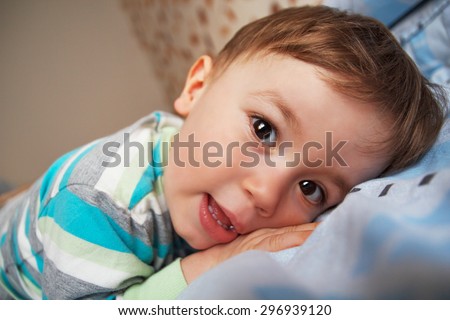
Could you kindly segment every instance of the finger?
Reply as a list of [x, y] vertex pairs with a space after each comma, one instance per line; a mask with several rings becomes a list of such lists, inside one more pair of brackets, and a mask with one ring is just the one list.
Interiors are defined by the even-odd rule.
[[274, 252], [298, 246], [303, 244], [310, 235], [311, 235], [312, 231], [306, 230], [295, 232], [288, 232], [281, 234], [275, 234], [270, 236], [266, 238], [258, 244], [258, 249], [267, 251]]
[[[315, 229], [319, 225], [319, 222], [309, 223], [300, 225], [271, 229], [260, 229], [246, 235], [240, 237], [236, 240], [244, 244], [244, 247], [256, 249], [262, 243], [266, 244], [268, 238], [278, 236], [282, 237], [288, 234], [292, 233], [297, 234], [297, 237], [301, 232], [305, 233], [305, 237], [308, 237]], [[268, 250], [263, 248], [260, 250]]]
[[265, 234], [270, 233], [275, 234], [279, 234], [288, 232], [307, 231], [312, 231], [317, 228], [317, 226], [321, 223], [319, 222], [313, 222], [309, 223], [301, 224], [298, 225], [290, 226], [279, 228], [274, 228], [260, 229], [256, 231], [256, 233]]
[[314, 223], [309, 223], [293, 226], [293, 231], [298, 231], [309, 230], [313, 231], [320, 223], [321, 222], [312, 222]]
[[284, 227], [280, 228], [270, 229], [260, 229], [262, 230], [266, 230], [265, 233], [280, 234], [288, 233], [293, 232], [312, 231], [316, 230], [315, 229], [319, 224], [319, 222], [313, 222], [315, 223], [310, 223], [298, 225]]

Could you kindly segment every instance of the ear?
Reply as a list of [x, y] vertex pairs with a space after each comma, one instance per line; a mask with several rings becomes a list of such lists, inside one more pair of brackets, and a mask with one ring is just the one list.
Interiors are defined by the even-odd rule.
[[176, 99], [174, 103], [174, 107], [177, 113], [184, 117], [188, 116], [198, 98], [204, 90], [206, 86], [206, 80], [208, 76], [212, 69], [212, 60], [210, 56], [203, 55], [193, 64], [188, 74], [184, 88], [180, 96]]

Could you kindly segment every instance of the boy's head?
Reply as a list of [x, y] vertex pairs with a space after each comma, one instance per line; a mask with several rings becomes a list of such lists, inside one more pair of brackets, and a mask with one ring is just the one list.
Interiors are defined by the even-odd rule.
[[235, 61], [251, 59], [258, 55], [273, 53], [289, 56], [324, 69], [323, 79], [337, 91], [364, 102], [375, 104], [380, 113], [390, 125], [391, 134], [386, 144], [386, 149], [391, 151], [392, 161], [388, 169], [393, 171], [403, 168], [416, 161], [432, 144], [442, 124], [442, 112], [432, 93], [436, 88], [424, 78], [387, 28], [379, 22], [371, 18], [347, 13], [322, 6], [287, 9], [254, 22], [241, 29], [219, 54], [215, 60], [212, 77], [216, 77]]
[[164, 187], [175, 230], [194, 247], [200, 249], [231, 241], [239, 234], [266, 227], [279, 227], [310, 222], [322, 211], [340, 202], [352, 186], [391, 170], [397, 170], [415, 161], [432, 145], [443, 122], [443, 114], [429, 84], [385, 27], [375, 20], [357, 15], [351, 15], [324, 7], [305, 7], [288, 9], [254, 22], [241, 29], [214, 60], [206, 56], [201, 57], [190, 70], [183, 92], [175, 102], [175, 109], [187, 118], [178, 137], [183, 144], [175, 144], [164, 177]]

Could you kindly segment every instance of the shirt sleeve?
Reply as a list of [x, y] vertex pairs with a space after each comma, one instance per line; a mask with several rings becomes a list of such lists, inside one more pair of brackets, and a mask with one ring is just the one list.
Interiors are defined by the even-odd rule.
[[133, 284], [141, 282], [153, 274], [153, 268], [149, 263], [152, 259], [152, 247], [144, 243], [124, 229], [124, 223], [114, 218], [95, 205], [87, 202], [80, 196], [84, 193], [91, 193], [85, 186], [80, 190], [78, 185], [78, 190], [66, 188], [58, 192], [41, 211], [38, 220], [38, 226], [44, 251], [41, 283], [44, 299], [102, 299], [113, 298], [116, 293], [121, 291]]
[[133, 285], [124, 292], [123, 299], [128, 300], [174, 300], [187, 286], [181, 267], [181, 259], [178, 258], [166, 267], [159, 271], [142, 283]]

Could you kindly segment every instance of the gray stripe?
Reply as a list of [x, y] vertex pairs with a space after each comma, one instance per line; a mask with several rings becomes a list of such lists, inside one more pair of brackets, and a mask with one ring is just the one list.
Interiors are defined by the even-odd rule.
[[[99, 209], [107, 215], [124, 230], [128, 233], [138, 238], [147, 245], [152, 246], [152, 236], [154, 232], [154, 219], [150, 211], [145, 221], [141, 226], [133, 220], [129, 211], [118, 206], [110, 197], [110, 196], [89, 186], [83, 185], [71, 185], [68, 189], [73, 193], [86, 202]], [[161, 228], [168, 230], [171, 228], [169, 220], [169, 225]], [[160, 223], [159, 219], [156, 223]], [[166, 219], [162, 221], [168, 221]]]
[[119, 132], [98, 142], [96, 146], [81, 159], [78, 162], [72, 172], [67, 185], [77, 184], [81, 184], [95, 186], [105, 169], [102, 163], [109, 160], [108, 156], [104, 154], [103, 149], [103, 144], [114, 141], [115, 142], [123, 143], [123, 133]]
[[113, 291], [110, 289], [95, 285], [73, 277], [62, 272], [56, 268], [55, 264], [52, 261], [45, 259], [45, 266], [43, 274], [43, 291], [48, 299], [105, 299], [110, 295], [119, 293], [124, 289], [134, 284], [144, 281], [144, 278], [138, 277], [130, 278]]
[[[12, 237], [13, 231], [17, 233], [17, 225], [13, 225], [13, 223], [17, 223], [26, 212], [26, 198], [35, 199], [39, 198], [39, 183], [35, 183], [30, 189], [14, 199], [4, 207], [5, 212], [0, 212], [0, 217], [2, 217], [1, 224], [10, 223], [8, 229], [4, 247], [2, 245], [1, 253], [4, 261], [5, 271], [8, 276], [8, 280], [18, 293], [23, 296], [27, 296], [19, 285], [20, 281], [18, 275], [21, 271], [16, 263], [16, 261], [13, 245]], [[30, 225], [29, 238], [32, 249], [39, 254], [42, 247], [36, 236], [35, 222], [36, 212], [36, 207], [35, 202], [31, 202], [28, 209], [30, 214]], [[36, 282], [40, 285], [40, 272], [33, 267], [28, 261], [31, 260], [35, 261], [35, 256], [24, 257], [19, 254], [20, 258], [16, 260], [24, 261], [22, 262]], [[14, 215], [18, 215], [17, 216], [13, 218]]]

